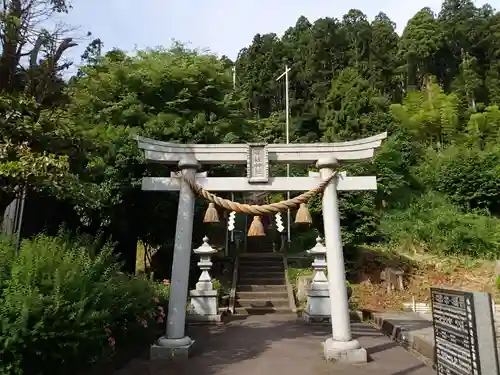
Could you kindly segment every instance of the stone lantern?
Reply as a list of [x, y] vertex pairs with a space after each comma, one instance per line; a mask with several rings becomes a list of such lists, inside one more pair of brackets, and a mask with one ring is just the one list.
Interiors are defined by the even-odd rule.
[[303, 315], [305, 320], [308, 322], [323, 321], [328, 321], [330, 317], [331, 308], [328, 281], [325, 272], [327, 268], [326, 257], [326, 247], [321, 242], [321, 238], [318, 236], [316, 245], [306, 252], [314, 257], [312, 265], [314, 272], [310, 288], [307, 293], [307, 308]]
[[200, 256], [200, 260], [197, 264], [200, 268], [202, 272], [196, 285], [196, 289], [190, 291], [190, 295], [191, 299], [190, 303], [189, 320], [212, 322], [219, 322], [221, 319], [218, 309], [218, 291], [213, 289], [213, 285], [209, 271], [212, 267], [211, 256], [218, 251], [208, 244], [208, 239], [205, 235], [203, 239], [203, 244], [199, 247], [193, 250], [194, 253]]

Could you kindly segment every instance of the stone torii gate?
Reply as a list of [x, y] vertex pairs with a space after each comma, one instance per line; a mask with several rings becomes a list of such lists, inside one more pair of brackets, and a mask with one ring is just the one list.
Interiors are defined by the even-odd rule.
[[[165, 335], [155, 343], [155, 357], [171, 357], [175, 355], [187, 355], [194, 341], [185, 334], [185, 325], [194, 211], [195, 194], [186, 179], [194, 181], [202, 188], [208, 191], [309, 191], [330, 177], [331, 181], [324, 190], [322, 205], [325, 243], [327, 251], [327, 264], [331, 310], [332, 337], [324, 342], [324, 353], [326, 358], [348, 362], [366, 362], [366, 352], [357, 341], [352, 339], [342, 246], [337, 190], [351, 191], [356, 190], [377, 190], [376, 176], [351, 177], [341, 173], [333, 176], [340, 163], [372, 159], [375, 150], [387, 136], [387, 132], [378, 135], [359, 140], [335, 143], [293, 144], [175, 144], [138, 137], [138, 148], [144, 151], [146, 160], [159, 163], [177, 164], [180, 170], [169, 177], [144, 177], [142, 183], [142, 189], [148, 191], [179, 191], [179, 198], [171, 280], [171, 288]], [[269, 163], [294, 164], [316, 164], [320, 172], [310, 172], [308, 177], [269, 177]], [[247, 164], [247, 177], [207, 177], [207, 173], [197, 173], [200, 164]]]

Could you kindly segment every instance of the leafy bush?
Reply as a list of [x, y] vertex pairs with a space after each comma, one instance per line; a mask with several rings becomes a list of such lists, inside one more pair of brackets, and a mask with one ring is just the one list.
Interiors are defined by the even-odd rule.
[[395, 207], [393, 208], [404, 206], [413, 194], [413, 191], [419, 189], [419, 185], [412, 174], [412, 167], [417, 164], [422, 152], [420, 144], [412, 140], [408, 132], [402, 129], [387, 139], [377, 151], [374, 156], [372, 169], [368, 169], [356, 175], [377, 175], [377, 197], [379, 202], [382, 206]]
[[399, 247], [419, 247], [426, 251], [449, 255], [464, 255], [481, 258], [496, 258], [500, 253], [500, 220], [496, 218], [471, 212], [465, 212], [438, 193], [428, 193], [412, 203], [407, 210], [394, 210], [387, 213], [381, 219], [381, 230], [387, 240]]
[[11, 265], [15, 255], [15, 246], [13, 242], [14, 238], [6, 236], [0, 236], [0, 298], [2, 297], [2, 293], [5, 283], [9, 280], [10, 276], [11, 269]]
[[287, 251], [290, 255], [291, 254], [303, 253], [313, 247], [316, 243], [316, 239], [319, 235], [318, 230], [315, 228], [306, 227], [302, 225], [297, 225], [294, 227], [292, 227], [292, 240]]
[[[339, 195], [339, 208], [341, 220], [341, 226], [342, 240], [344, 249], [351, 249], [360, 244], [373, 242], [379, 237], [378, 228], [378, 212], [375, 206], [374, 194], [370, 192], [341, 192]], [[322, 212], [321, 194], [316, 194], [309, 202], [309, 207], [313, 220], [313, 225], [323, 238], [324, 236], [324, 230]], [[317, 233], [312, 231], [302, 234], [305, 240], [298, 251], [304, 251], [309, 249], [314, 246]]]
[[293, 287], [296, 288], [296, 286], [297, 280], [299, 276], [312, 276], [313, 274], [313, 269], [311, 268], [300, 268], [288, 267], [287, 274], [288, 272], [288, 278]]
[[212, 281], [213, 289], [219, 291], [220, 294], [222, 290], [222, 285], [220, 281], [217, 279], [213, 278]]
[[[128, 276], [119, 272], [119, 265], [111, 254], [111, 248], [105, 247], [97, 256], [92, 256], [89, 247], [63, 236], [55, 237], [39, 236], [23, 242], [18, 257], [13, 257], [13, 245], [7, 240], [0, 241], [0, 375], [65, 374], [83, 370], [110, 358], [116, 348], [123, 348], [149, 337], [163, 320], [164, 314], [162, 304], [168, 292], [158, 295], [158, 286], [146, 279]], [[4, 254], [10, 255], [10, 261], [4, 261]]]
[[426, 187], [433, 189], [449, 196], [452, 201], [465, 209], [487, 209], [493, 214], [500, 214], [500, 182], [500, 147], [492, 146], [482, 150], [459, 146], [451, 146], [441, 152], [431, 150], [427, 152], [424, 160], [415, 172]]

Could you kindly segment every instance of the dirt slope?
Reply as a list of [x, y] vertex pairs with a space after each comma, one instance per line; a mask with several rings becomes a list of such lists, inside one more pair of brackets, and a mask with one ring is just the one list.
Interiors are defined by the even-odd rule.
[[[491, 293], [494, 299], [500, 303], [500, 294], [495, 285], [495, 262], [489, 261], [473, 261], [466, 259], [446, 259], [418, 254], [405, 255], [385, 252], [369, 249], [364, 249], [356, 267], [357, 271], [356, 279], [353, 285], [353, 294], [351, 301], [359, 308], [377, 311], [394, 311], [401, 310], [404, 302], [411, 302], [414, 295], [416, 302], [429, 302], [429, 288], [433, 286], [472, 291], [482, 291]], [[405, 273], [405, 290], [388, 293], [385, 284], [380, 278], [381, 271], [388, 266], [403, 269]]]

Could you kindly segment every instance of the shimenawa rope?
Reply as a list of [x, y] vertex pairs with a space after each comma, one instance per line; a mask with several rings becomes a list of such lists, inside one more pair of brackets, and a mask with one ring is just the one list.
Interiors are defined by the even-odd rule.
[[227, 199], [222, 198], [204, 189], [194, 180], [190, 179], [183, 175], [182, 177], [195, 193], [203, 197], [209, 201], [230, 211], [249, 214], [256, 216], [266, 215], [280, 212], [284, 212], [288, 210], [297, 208], [301, 203], [305, 203], [314, 195], [323, 191], [334, 178], [338, 174], [335, 170], [332, 175], [322, 182], [316, 187], [296, 197], [275, 203], [263, 205], [251, 205], [238, 203]]

